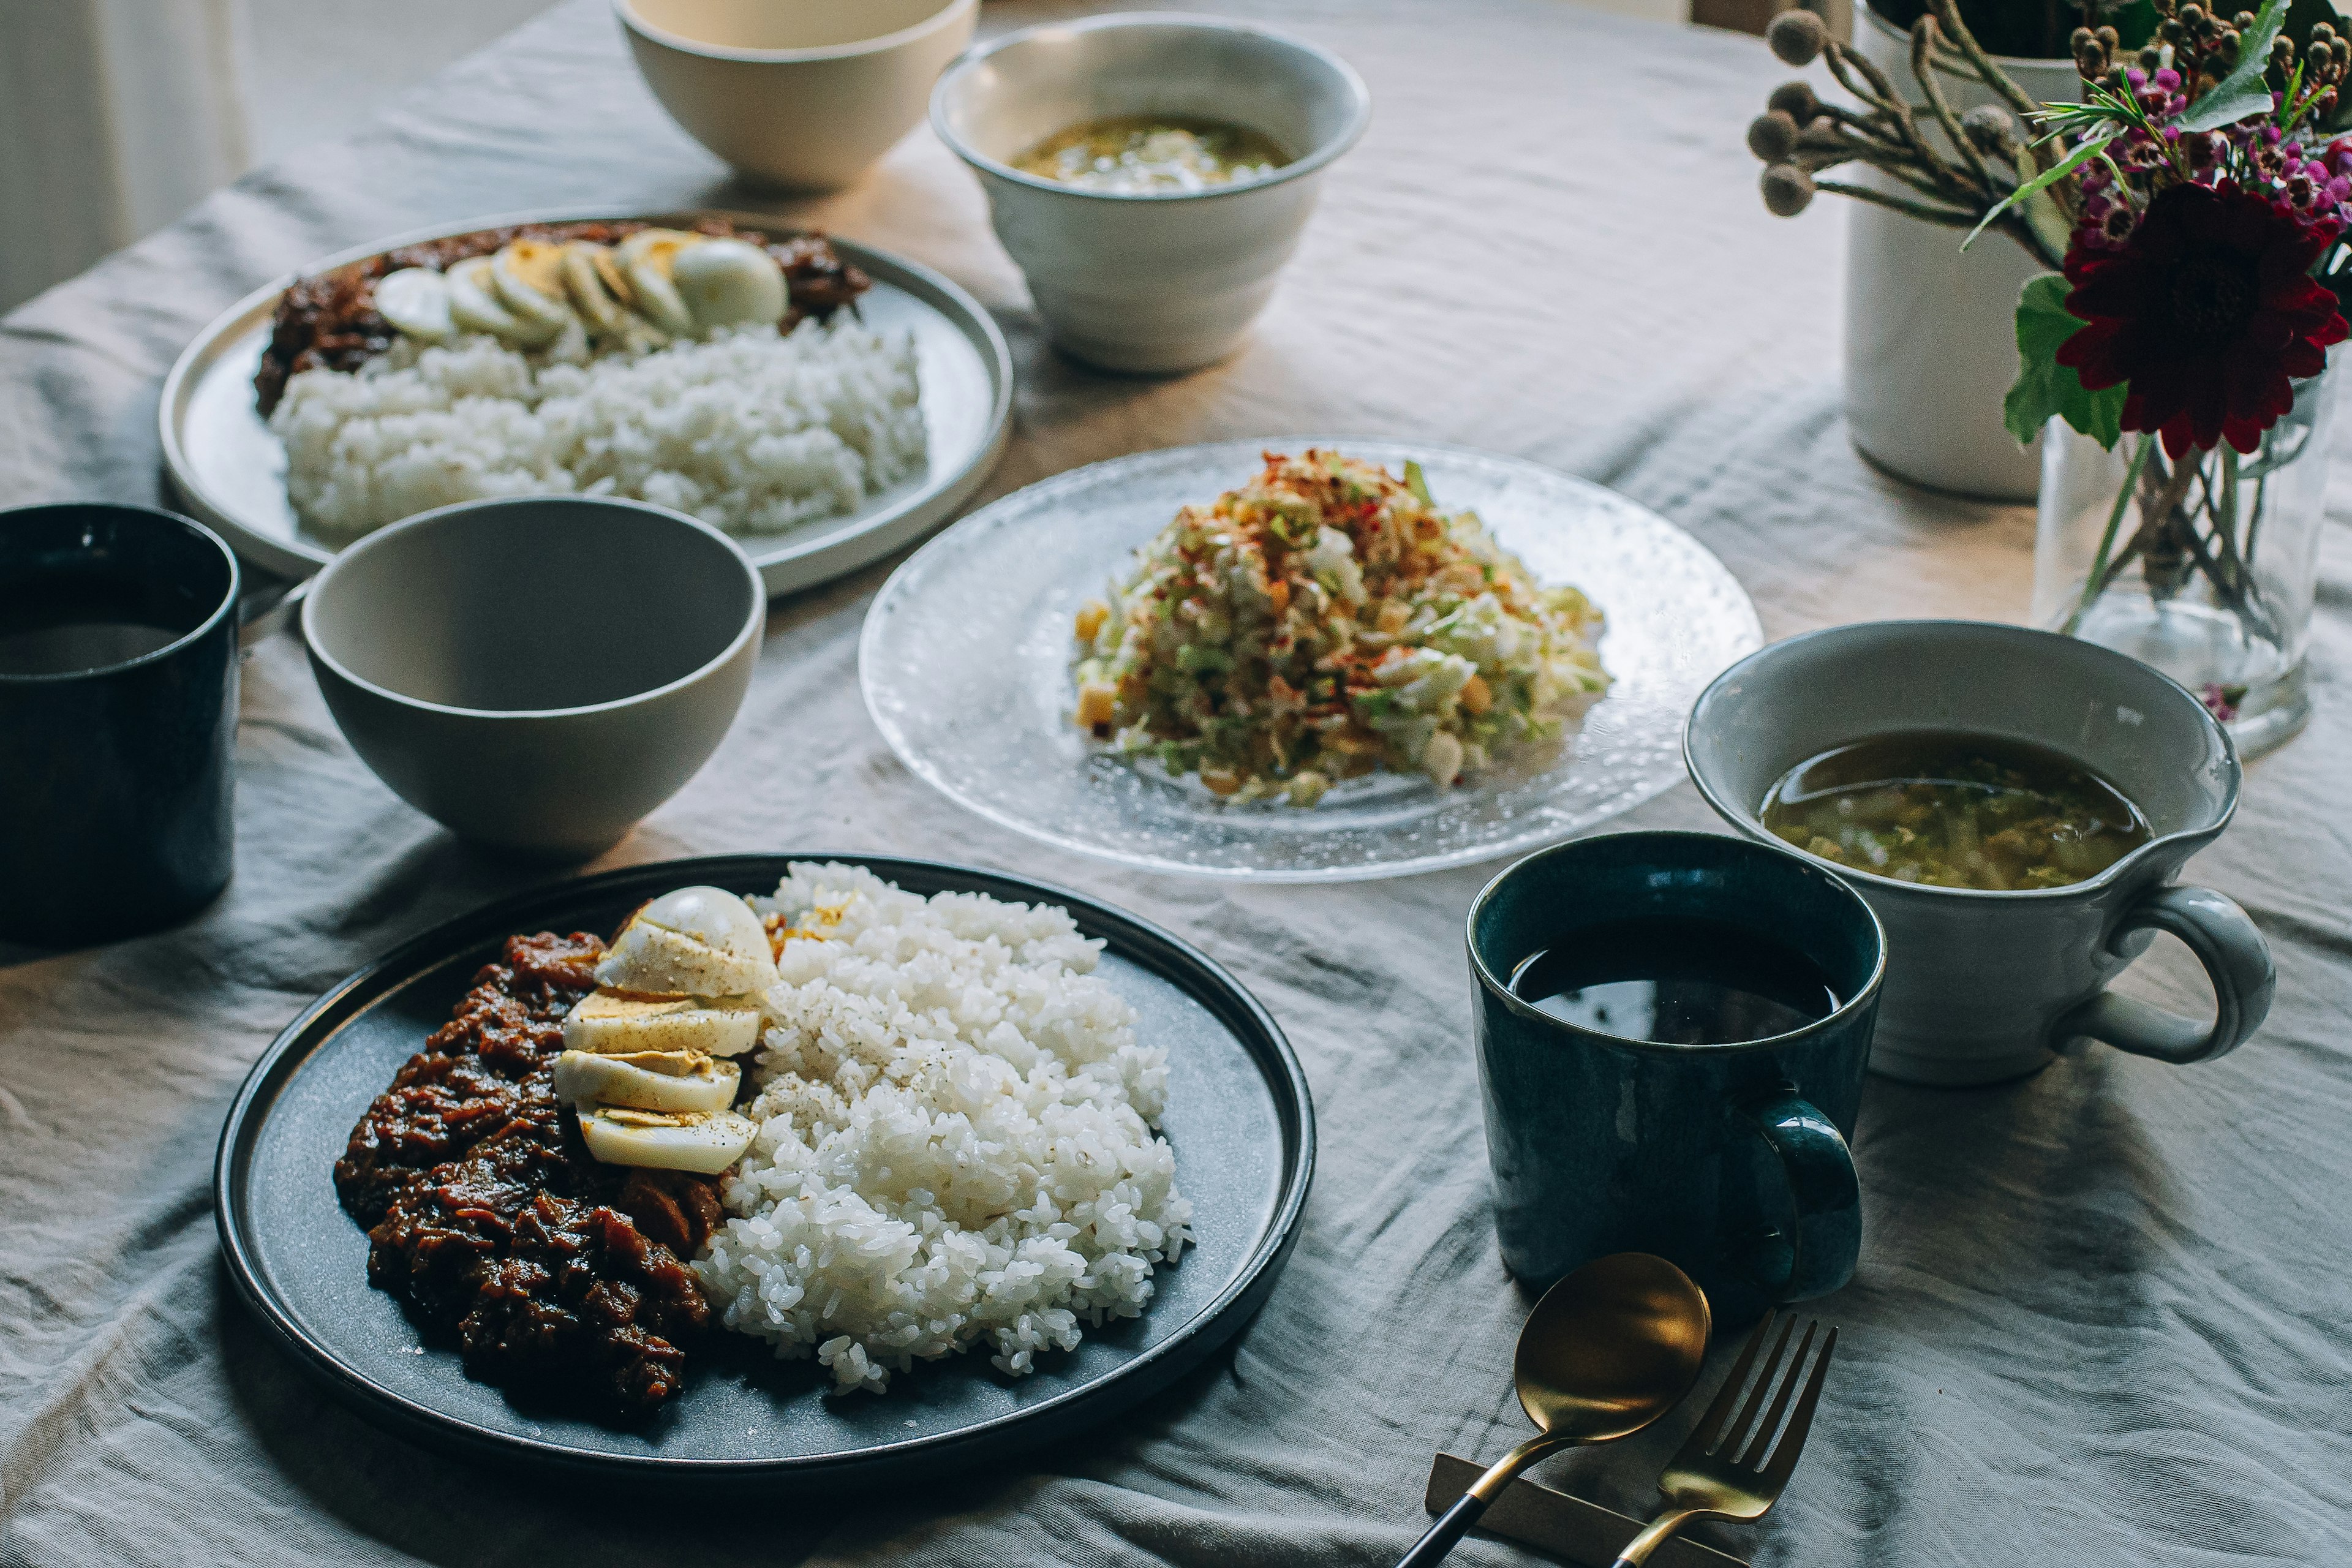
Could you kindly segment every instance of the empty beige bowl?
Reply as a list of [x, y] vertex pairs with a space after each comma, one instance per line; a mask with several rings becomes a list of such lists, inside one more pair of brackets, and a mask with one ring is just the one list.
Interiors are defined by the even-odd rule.
[[729, 730], [748, 688], [764, 627], [765, 593], [756, 568], [732, 539], [686, 515], [631, 500], [560, 496], [462, 502], [395, 523], [347, 547], [313, 579], [300, 615], [312, 667], [332, 715], [362, 760], [402, 798], [469, 841], [546, 859], [583, 858], [608, 847], [698, 773]]
[[615, 0], [614, 6], [639, 69], [658, 101], [690, 136], [742, 174], [771, 183], [799, 189], [830, 189], [850, 183], [920, 121], [934, 80], [972, 37], [979, 0]]

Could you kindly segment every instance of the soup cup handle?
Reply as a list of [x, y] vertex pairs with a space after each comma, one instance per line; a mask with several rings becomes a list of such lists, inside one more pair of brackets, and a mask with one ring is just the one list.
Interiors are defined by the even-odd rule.
[[2245, 911], [2225, 895], [2200, 887], [2166, 886], [2156, 889], [2125, 912], [2108, 941], [2108, 952], [2126, 958], [2127, 939], [2146, 930], [2169, 931], [2189, 947], [2205, 969], [2216, 998], [2216, 1016], [2211, 1027], [2147, 1003], [2104, 991], [2062, 1016], [2052, 1033], [2053, 1047], [2062, 1047], [2076, 1037], [2089, 1037], [2131, 1053], [2177, 1064], [2208, 1060], [2233, 1050], [2253, 1033], [2266, 1016], [2275, 986], [2275, 971], [2266, 942]]
[[1851, 1279], [1858, 1259], [1861, 1226], [1859, 1186], [1851, 1151], [1832, 1119], [1789, 1088], [1780, 1092], [1740, 1104], [1738, 1110], [1778, 1157], [1797, 1225], [1787, 1279], [1757, 1280], [1771, 1300], [1783, 1303], [1808, 1299], [1840, 1289]]

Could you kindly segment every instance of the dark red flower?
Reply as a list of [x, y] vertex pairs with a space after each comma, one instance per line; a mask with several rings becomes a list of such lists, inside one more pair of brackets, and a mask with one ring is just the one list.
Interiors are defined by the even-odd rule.
[[2338, 235], [2336, 226], [2278, 210], [2264, 197], [2235, 188], [2182, 184], [2157, 194], [2128, 240], [2119, 250], [2074, 246], [2067, 258], [2068, 311], [2087, 322], [2057, 350], [2057, 363], [2077, 370], [2084, 388], [2095, 391], [2128, 383], [2123, 428], [2158, 432], [2172, 457], [2226, 439], [2242, 452], [2252, 452], [2261, 434], [2293, 405], [2292, 381], [2321, 373], [2326, 347], [2348, 336], [2334, 295], [2309, 276], [2309, 268]]

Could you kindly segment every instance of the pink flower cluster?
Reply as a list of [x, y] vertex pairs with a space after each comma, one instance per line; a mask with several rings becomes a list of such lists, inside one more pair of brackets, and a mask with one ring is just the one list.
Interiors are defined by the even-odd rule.
[[[2176, 125], [2126, 129], [2106, 144], [2105, 156], [2083, 164], [2078, 175], [2084, 198], [2073, 245], [2093, 251], [2115, 251], [2127, 245], [2158, 182], [2158, 171], [2185, 171], [2187, 182], [2214, 187], [2226, 182], [2265, 195], [2276, 210], [2330, 240], [2352, 227], [2352, 138], [2335, 141], [2315, 151], [2285, 137], [2275, 124], [2257, 121], [2210, 132], [2183, 132]], [[2135, 68], [2125, 74], [2132, 95], [2151, 121], [2173, 120], [2189, 102], [2179, 73], [2168, 68], [2150, 73]]]

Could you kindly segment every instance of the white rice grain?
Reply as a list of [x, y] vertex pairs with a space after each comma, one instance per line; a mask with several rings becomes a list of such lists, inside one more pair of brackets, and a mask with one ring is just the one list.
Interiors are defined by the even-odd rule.
[[269, 423], [288, 452], [288, 498], [304, 522], [320, 534], [350, 538], [435, 506], [495, 496], [574, 492], [638, 499], [692, 513], [733, 533], [774, 533], [845, 511], [924, 468], [926, 441], [912, 338], [881, 336], [843, 311], [828, 325], [808, 320], [787, 335], [751, 326], [635, 355], [610, 354], [583, 364], [541, 363], [480, 334], [425, 349], [405, 339], [354, 373], [310, 370], [292, 377]]
[[1139, 1314], [1152, 1295], [1154, 1268], [1175, 1258], [1189, 1237], [1190, 1204], [1175, 1190], [1173, 1151], [1154, 1131], [1169, 1089], [1164, 1048], [1135, 1040], [1135, 1012], [1093, 971], [1101, 944], [1080, 937], [1066, 910], [951, 893], [924, 900], [854, 867], [799, 863], [760, 910], [781, 913], [799, 934], [784, 942], [748, 1111], [761, 1131], [724, 1187], [730, 1217], [693, 1266], [729, 1327], [770, 1340], [782, 1357], [816, 1356], [840, 1391], [885, 1388], [890, 1373], [985, 1342], [996, 1368], [1013, 1376], [1034, 1371], [1040, 1353], [1075, 1348], [1086, 1325]]

